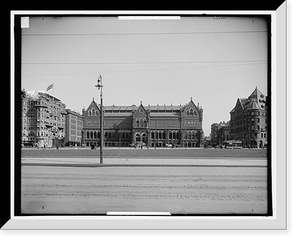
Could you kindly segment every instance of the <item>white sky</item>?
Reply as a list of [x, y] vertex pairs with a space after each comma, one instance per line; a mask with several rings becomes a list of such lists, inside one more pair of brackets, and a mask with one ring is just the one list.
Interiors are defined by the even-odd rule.
[[[22, 29], [22, 89], [29, 90], [45, 90], [50, 84], [54, 83], [54, 94], [66, 104], [67, 108], [80, 112], [83, 106], [88, 107], [93, 98], [99, 103], [99, 92], [96, 88], [97, 79], [100, 73], [103, 79], [103, 95], [104, 105], [137, 105], [142, 101], [144, 105], [169, 104], [177, 105], [189, 103], [191, 96], [195, 104], [199, 103], [204, 109], [203, 126], [205, 136], [210, 135], [210, 127], [212, 123], [230, 120], [229, 112], [235, 105], [237, 98], [247, 98], [257, 86], [260, 91], [267, 95], [267, 27], [265, 22], [262, 18], [252, 17], [227, 17], [223, 19], [218, 19], [213, 16], [205, 17], [183, 17], [179, 20], [147, 20], [136, 21], [120, 20], [116, 17], [30, 17], [29, 28]], [[53, 94], [52, 89], [48, 93]]]

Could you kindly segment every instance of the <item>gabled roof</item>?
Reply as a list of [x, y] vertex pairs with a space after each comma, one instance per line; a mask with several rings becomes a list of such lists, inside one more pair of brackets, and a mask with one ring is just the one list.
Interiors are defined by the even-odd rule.
[[[134, 112], [140, 108], [141, 104], [146, 112], [157, 113], [161, 113], [165, 112], [169, 113], [178, 112], [182, 112], [187, 108], [185, 107], [189, 107], [192, 105], [197, 110], [200, 112], [202, 109], [202, 107], [199, 108], [199, 102], [197, 107], [191, 98], [190, 102], [184, 105], [156, 105], [147, 105], [143, 106], [141, 102], [140, 106], [135, 105], [135, 104], [127, 106], [123, 106], [115, 105], [104, 106], [104, 111], [107, 113], [130, 113]], [[97, 106], [100, 111], [100, 104], [96, 104], [96, 103], [93, 98], [93, 100], [87, 110], [90, 109], [92, 104]]]
[[242, 104], [241, 105], [244, 111], [246, 110], [257, 109], [261, 109], [265, 107], [266, 99], [265, 95], [259, 90], [258, 91], [257, 86], [253, 92], [252, 92], [248, 98], [238, 98], [235, 107], [229, 112], [231, 113], [235, 112], [236, 108], [238, 104]]

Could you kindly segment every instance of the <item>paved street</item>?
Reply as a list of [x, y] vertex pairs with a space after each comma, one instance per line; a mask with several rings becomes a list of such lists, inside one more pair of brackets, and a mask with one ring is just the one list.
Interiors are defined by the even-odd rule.
[[156, 159], [127, 159], [127, 166], [126, 159], [104, 159], [104, 164], [112, 166], [94, 167], [90, 165], [98, 163], [98, 158], [22, 158], [21, 213], [34, 214], [105, 214], [113, 211], [169, 212], [173, 214], [263, 214], [267, 212], [267, 174], [266, 159], [212, 159], [208, 160], [182, 159], [178, 160]]

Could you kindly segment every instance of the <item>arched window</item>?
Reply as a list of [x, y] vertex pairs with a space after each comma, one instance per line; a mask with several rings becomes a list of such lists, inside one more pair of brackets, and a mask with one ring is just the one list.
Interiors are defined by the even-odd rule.
[[142, 142], [147, 143], [147, 136], [144, 132], [142, 135]]
[[147, 122], [145, 118], [144, 121], [144, 127], [147, 127]]
[[88, 114], [88, 116], [91, 116], [91, 111], [89, 109]]
[[93, 132], [91, 130], [90, 134], [90, 138], [93, 139]]
[[197, 112], [195, 110], [194, 112], [194, 116], [197, 116]]
[[196, 131], [192, 131], [192, 139], [196, 139]]
[[191, 107], [190, 111], [190, 115], [193, 116], [193, 109]]
[[139, 119], [136, 119], [136, 126], [139, 127]]
[[99, 113], [96, 109], [95, 114], [97, 116], [99, 116]]
[[189, 111], [186, 112], [189, 117]]
[[135, 136], [136, 138], [136, 142], [140, 142], [141, 140], [141, 136], [138, 132]]
[[92, 111], [92, 116], [95, 116], [95, 109], [93, 107], [91, 111]]
[[143, 127], [143, 119], [140, 119], [140, 127]]

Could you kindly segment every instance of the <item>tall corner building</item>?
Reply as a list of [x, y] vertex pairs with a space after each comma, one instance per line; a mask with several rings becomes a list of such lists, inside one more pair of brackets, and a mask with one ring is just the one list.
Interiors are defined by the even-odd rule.
[[34, 146], [36, 145], [40, 147], [53, 147], [60, 146], [64, 143], [65, 135], [65, 114], [66, 116], [65, 104], [63, 103], [57, 98], [43, 91], [27, 91], [23, 90], [21, 93], [22, 104], [21, 111], [22, 109], [21, 131], [22, 137], [20, 142], [24, 145], [28, 144]]
[[267, 145], [268, 140], [267, 136], [268, 122], [268, 115], [267, 108], [268, 100], [266, 96], [256, 87], [254, 91], [250, 95], [248, 98], [238, 98], [235, 106], [230, 112], [230, 134], [232, 139], [238, 140], [242, 141], [243, 145], [248, 147], [263, 148]]
[[[179, 105], [168, 105], [144, 106], [141, 101], [139, 106], [134, 105], [128, 106], [104, 106], [103, 118], [104, 122], [104, 145], [109, 147], [120, 146], [128, 146], [133, 143], [141, 142], [150, 147], [162, 147], [167, 144], [171, 144], [175, 146], [190, 147], [199, 147], [202, 142], [203, 138], [202, 122], [203, 118], [203, 111], [202, 107], [196, 106], [191, 98], [190, 102], [183, 106]], [[89, 146], [99, 144], [100, 136], [100, 106], [93, 100], [90, 104], [87, 109], [83, 109], [82, 113], [84, 122], [83, 123], [82, 144]]]

